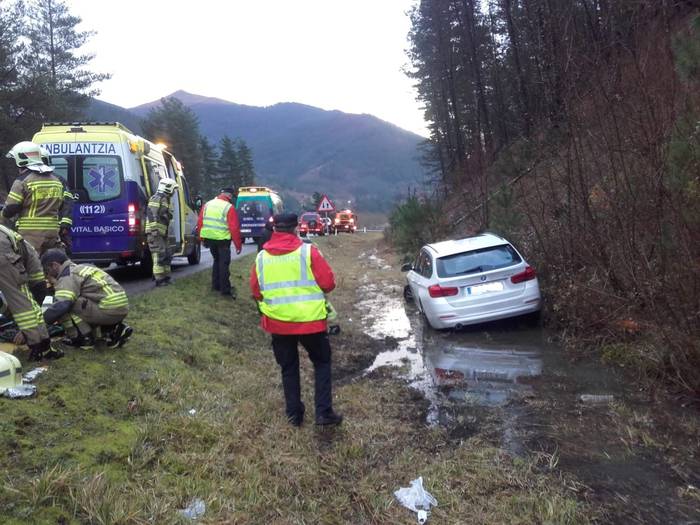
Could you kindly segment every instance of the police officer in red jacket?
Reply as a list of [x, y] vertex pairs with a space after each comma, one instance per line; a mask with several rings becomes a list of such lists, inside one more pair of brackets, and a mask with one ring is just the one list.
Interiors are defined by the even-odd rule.
[[327, 331], [325, 294], [330, 292], [336, 287], [333, 271], [315, 246], [303, 242], [296, 234], [297, 216], [291, 212], [274, 216], [274, 232], [258, 255], [250, 276], [250, 287], [262, 314], [261, 327], [271, 335], [273, 352], [281, 371], [288, 421], [295, 426], [301, 426], [306, 408], [301, 400], [298, 346], [299, 342], [305, 348], [314, 366], [315, 380], [315, 420], [317, 425], [336, 425], [342, 422], [343, 416], [333, 411], [332, 403], [331, 372], [331, 349]]

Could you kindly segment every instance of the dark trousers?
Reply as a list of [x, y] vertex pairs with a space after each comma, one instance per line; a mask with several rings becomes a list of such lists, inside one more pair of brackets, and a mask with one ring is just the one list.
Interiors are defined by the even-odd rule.
[[231, 253], [230, 249], [231, 241], [227, 239], [225, 240], [208, 240], [206, 241], [213, 258], [212, 275], [212, 289], [219, 291], [226, 295], [231, 294], [232, 288], [230, 282], [230, 271]]
[[285, 398], [287, 416], [294, 419], [303, 417], [304, 407], [301, 399], [299, 364], [298, 342], [305, 348], [314, 367], [315, 381], [315, 411], [316, 417], [329, 415], [332, 411], [331, 364], [331, 349], [327, 332], [320, 332], [315, 334], [299, 335], [282, 335], [272, 334], [272, 346], [275, 358], [280, 367]]

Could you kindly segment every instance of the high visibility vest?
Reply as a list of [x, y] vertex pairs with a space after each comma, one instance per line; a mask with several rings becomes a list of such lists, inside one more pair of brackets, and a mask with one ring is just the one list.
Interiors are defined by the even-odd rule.
[[259, 252], [256, 259], [258, 283], [263, 299], [260, 303], [260, 308], [263, 314], [272, 319], [289, 322], [308, 322], [326, 319], [327, 315], [324, 293], [318, 285], [314, 277], [311, 267], [311, 246], [305, 243], [295, 251], [281, 255], [271, 255], [265, 250]]
[[216, 198], [207, 202], [204, 207], [202, 225], [200, 233], [201, 239], [222, 240], [231, 239], [231, 235], [228, 227], [227, 216], [232, 205], [225, 200]]

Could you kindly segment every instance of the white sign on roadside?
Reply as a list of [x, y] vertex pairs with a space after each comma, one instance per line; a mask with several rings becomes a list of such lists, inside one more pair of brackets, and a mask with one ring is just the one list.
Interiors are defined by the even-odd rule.
[[319, 212], [330, 212], [335, 211], [335, 207], [328, 197], [324, 195], [319, 204], [317, 210]]

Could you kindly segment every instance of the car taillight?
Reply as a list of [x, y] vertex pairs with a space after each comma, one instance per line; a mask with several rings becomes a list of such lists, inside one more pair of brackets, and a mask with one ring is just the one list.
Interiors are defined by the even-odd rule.
[[515, 284], [531, 280], [536, 278], [536, 274], [535, 270], [531, 267], [527, 266], [523, 272], [516, 274], [511, 277], [511, 282]]
[[439, 285], [433, 285], [428, 288], [428, 290], [430, 297], [435, 298], [451, 296], [454, 296], [458, 294], [459, 290], [457, 287], [442, 287]]
[[128, 225], [128, 231], [129, 235], [137, 235], [139, 228], [139, 220], [137, 214], [138, 209], [137, 204], [132, 203], [128, 205], [128, 217], [127, 221]]

